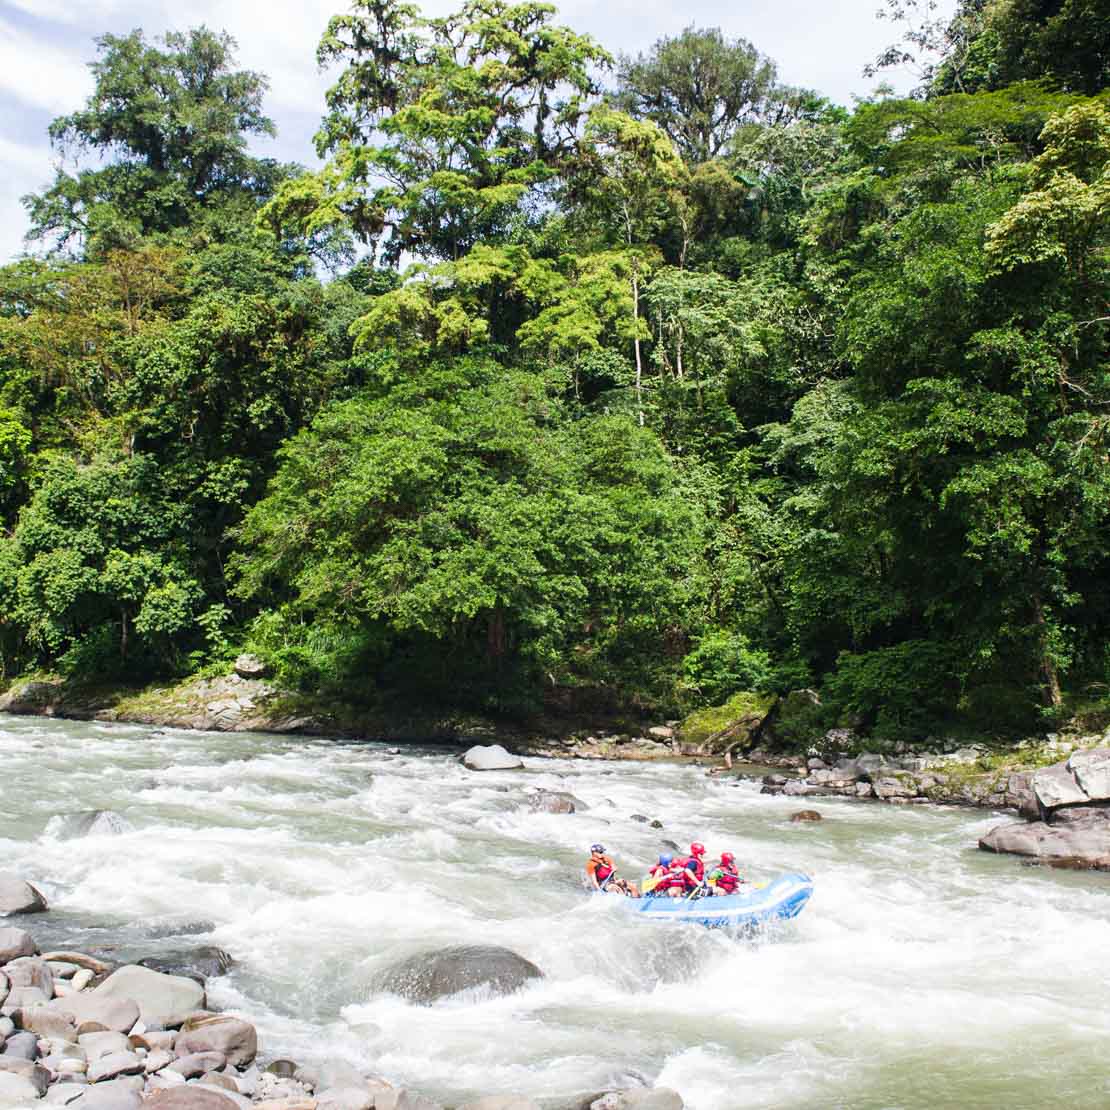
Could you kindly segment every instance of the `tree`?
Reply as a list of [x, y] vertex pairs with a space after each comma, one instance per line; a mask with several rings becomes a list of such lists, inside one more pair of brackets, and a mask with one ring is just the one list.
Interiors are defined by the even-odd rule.
[[125, 36], [106, 34], [96, 40], [100, 58], [91, 64], [96, 86], [83, 109], [52, 121], [49, 131], [52, 143], [66, 159], [92, 154], [113, 159], [108, 166], [80, 168], [75, 175], [59, 168], [53, 186], [44, 193], [23, 198], [31, 219], [30, 237], [65, 244], [87, 240], [120, 247], [150, 232], [165, 232], [184, 226], [201, 210], [241, 193], [251, 197], [267, 196], [282, 171], [274, 162], [251, 157], [246, 151], [249, 136], [275, 134], [274, 124], [262, 111], [262, 98], [268, 86], [261, 73], [234, 69], [236, 43], [229, 35], [200, 27], [185, 33], [169, 33], [152, 46], [138, 29]]
[[421, 19], [415, 7], [392, 0], [358, 0], [354, 14], [333, 17], [317, 51], [321, 64], [345, 63], [345, 69], [327, 95], [328, 112], [317, 138], [318, 152], [333, 159], [323, 171], [288, 184], [265, 211], [270, 226], [316, 232], [325, 227], [348, 225], [394, 264], [405, 252], [432, 259], [457, 259], [477, 243], [501, 240], [520, 206], [575, 155], [578, 125], [597, 86], [590, 70], [608, 63], [608, 55], [589, 38], [552, 22], [553, 8], [543, 3], [469, 0], [455, 14], [439, 19]]
[[745, 124], [778, 125], [796, 117], [804, 109], [807, 95], [778, 84], [776, 64], [744, 39], [727, 40], [720, 30], [688, 28], [680, 36], [660, 39], [648, 54], [621, 58], [615, 103], [630, 115], [653, 122], [670, 138], [687, 162], [696, 165], [721, 156]]

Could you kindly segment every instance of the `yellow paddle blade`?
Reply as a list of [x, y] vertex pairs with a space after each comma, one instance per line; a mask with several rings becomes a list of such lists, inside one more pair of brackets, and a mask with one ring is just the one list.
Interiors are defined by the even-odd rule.
[[661, 877], [657, 876], [646, 876], [642, 882], [640, 887], [641, 893], [647, 893], [653, 890], [659, 882]]

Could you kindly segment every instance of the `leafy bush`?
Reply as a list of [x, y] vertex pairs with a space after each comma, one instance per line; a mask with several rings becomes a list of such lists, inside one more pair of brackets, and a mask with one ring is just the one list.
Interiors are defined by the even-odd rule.
[[773, 674], [770, 656], [767, 652], [751, 648], [743, 634], [717, 629], [702, 635], [696, 648], [683, 659], [684, 686], [696, 693], [700, 701], [706, 704], [720, 704], [737, 691], [767, 692], [773, 686]]

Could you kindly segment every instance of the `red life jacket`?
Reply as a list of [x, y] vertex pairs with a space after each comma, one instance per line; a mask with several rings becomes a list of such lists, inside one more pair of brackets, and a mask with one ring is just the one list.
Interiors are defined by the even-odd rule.
[[716, 886], [727, 894], [735, 893], [738, 888], [739, 882], [739, 875], [734, 865], [718, 865], [717, 870]]
[[692, 882], [687, 873], [684, 880], [687, 889], [692, 889], [704, 880], [704, 865], [698, 857], [693, 855], [683, 861], [683, 865], [686, 872], [692, 872], [697, 882]]

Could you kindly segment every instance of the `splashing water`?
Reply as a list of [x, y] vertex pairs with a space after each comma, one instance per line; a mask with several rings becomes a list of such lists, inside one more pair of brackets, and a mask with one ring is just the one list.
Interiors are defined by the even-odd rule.
[[[499, 1091], [549, 1097], [643, 1082], [673, 1086], [695, 1110], [765, 1107], [1105, 1106], [1110, 1100], [1104, 1057], [1110, 1026], [1110, 880], [1105, 876], [1036, 870], [976, 851], [976, 840], [998, 817], [972, 811], [893, 807], [820, 799], [821, 824], [790, 824], [797, 801], [759, 795], [757, 783], [712, 780], [695, 766], [528, 760], [525, 772], [470, 773], [449, 753], [421, 749], [394, 756], [378, 745], [7, 718], [0, 721], [0, 849], [5, 867], [42, 885], [53, 911], [24, 923], [41, 943], [115, 947], [122, 959], [183, 947], [182, 937], [228, 949], [238, 962], [232, 974], [208, 984], [214, 1005], [240, 1009], [258, 1025], [264, 1053], [301, 1060], [335, 1056], [452, 1103]], [[601, 839], [630, 878], [653, 862], [665, 839], [734, 851], [750, 878], [796, 869], [815, 876], [816, 894], [798, 920], [752, 939], [635, 919], [618, 897], [583, 898], [580, 876], [588, 844]], [[460, 944], [502, 944], [539, 965], [546, 978], [507, 998], [476, 994], [425, 1008], [373, 993], [371, 984], [386, 966], [422, 950]], [[573, 815], [539, 813], [525, 801], [531, 788], [569, 791], [591, 807]], [[120, 814], [81, 839], [66, 839], [61, 816], [93, 809]], [[660, 818], [662, 833], [629, 819], [634, 812]]]

